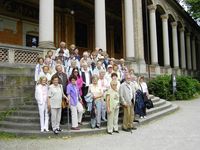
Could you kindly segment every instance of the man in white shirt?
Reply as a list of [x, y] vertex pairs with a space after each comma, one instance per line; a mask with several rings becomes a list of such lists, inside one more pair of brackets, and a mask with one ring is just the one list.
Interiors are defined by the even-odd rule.
[[41, 71], [38, 77], [37, 81], [39, 81], [40, 77], [44, 77], [43, 76], [47, 78], [49, 84], [52, 76], [49, 72], [49, 66], [44, 66], [42, 67], [43, 71], [42, 73]]

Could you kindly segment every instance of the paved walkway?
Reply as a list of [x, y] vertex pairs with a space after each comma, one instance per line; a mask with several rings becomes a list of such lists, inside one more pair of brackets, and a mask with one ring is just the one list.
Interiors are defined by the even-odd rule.
[[19, 140], [8, 140], [0, 141], [0, 150], [63, 150], [123, 150], [185, 150], [199, 150], [200, 136], [200, 99], [197, 100], [181, 102], [175, 102], [181, 107], [178, 111], [168, 116], [155, 121], [143, 126], [140, 126], [135, 132], [134, 130], [132, 134], [121, 131], [120, 134], [108, 135], [95, 135], [84, 137], [80, 137], [69, 139], [37, 139], [33, 140], [27, 139]]

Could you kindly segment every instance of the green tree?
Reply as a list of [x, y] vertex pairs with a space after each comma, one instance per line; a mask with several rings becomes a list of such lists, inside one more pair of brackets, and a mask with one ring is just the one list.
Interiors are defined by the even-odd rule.
[[185, 0], [186, 6], [187, 4], [188, 11], [195, 20], [199, 21], [200, 19], [200, 0]]

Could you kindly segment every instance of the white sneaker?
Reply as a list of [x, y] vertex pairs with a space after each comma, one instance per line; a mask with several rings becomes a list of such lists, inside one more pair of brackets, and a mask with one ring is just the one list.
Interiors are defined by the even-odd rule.
[[44, 129], [41, 129], [41, 132], [44, 132]]
[[140, 115], [140, 119], [143, 119], [145, 117], [141, 116]]

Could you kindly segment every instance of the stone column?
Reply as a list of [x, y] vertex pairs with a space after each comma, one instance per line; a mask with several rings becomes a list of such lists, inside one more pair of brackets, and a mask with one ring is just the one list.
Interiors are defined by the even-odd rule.
[[101, 48], [102, 48], [105, 52], [107, 48], [106, 45], [106, 20], [105, 16], [106, 18], [105, 12], [106, 14], [105, 5], [105, 0], [95, 0], [95, 46]]
[[186, 33], [186, 40], [187, 54], [187, 62], [188, 70], [191, 70], [192, 69], [191, 58], [191, 46], [190, 33]]
[[135, 49], [135, 55], [136, 59], [140, 65], [141, 63], [145, 64], [144, 57], [144, 45], [143, 28], [143, 21], [142, 10], [141, 12], [142, 8], [142, 1], [140, 0], [133, 0], [133, 10], [134, 26], [134, 33]]
[[133, 4], [132, 0], [124, 0], [124, 4], [125, 18], [125, 38], [126, 42], [125, 40], [126, 48], [126, 58], [129, 59], [134, 59], [135, 57], [134, 39], [134, 34], [133, 17]]
[[182, 28], [178, 31], [180, 31], [180, 41], [181, 55], [181, 67], [182, 69], [186, 69], [186, 63], [185, 48], [185, 35], [184, 30], [185, 32], [184, 28]]
[[197, 70], [196, 59], [196, 46], [195, 37], [193, 37], [192, 42], [192, 57], [193, 63], [192, 61], [193, 65], [193, 69], [194, 71]]
[[157, 42], [157, 34], [156, 19], [156, 13], [155, 15], [156, 6], [152, 5], [149, 5], [148, 7], [149, 11], [149, 15], [150, 29], [150, 44], [151, 54], [151, 58], [152, 64], [158, 65], [158, 57]]
[[174, 68], [179, 68], [179, 61], [178, 48], [178, 44], [177, 29], [177, 22], [172, 22], [171, 24], [172, 28], [172, 32], [173, 46], [173, 54]]
[[168, 66], [170, 66], [170, 62], [169, 47], [169, 40], [168, 25], [168, 15], [166, 14], [162, 15], [161, 16], [162, 21], [163, 35], [163, 43], [164, 57], [164, 66], [170, 67]]
[[54, 45], [54, 0], [40, 0], [39, 5], [39, 47], [42, 48], [46, 48], [48, 49], [55, 48]]

